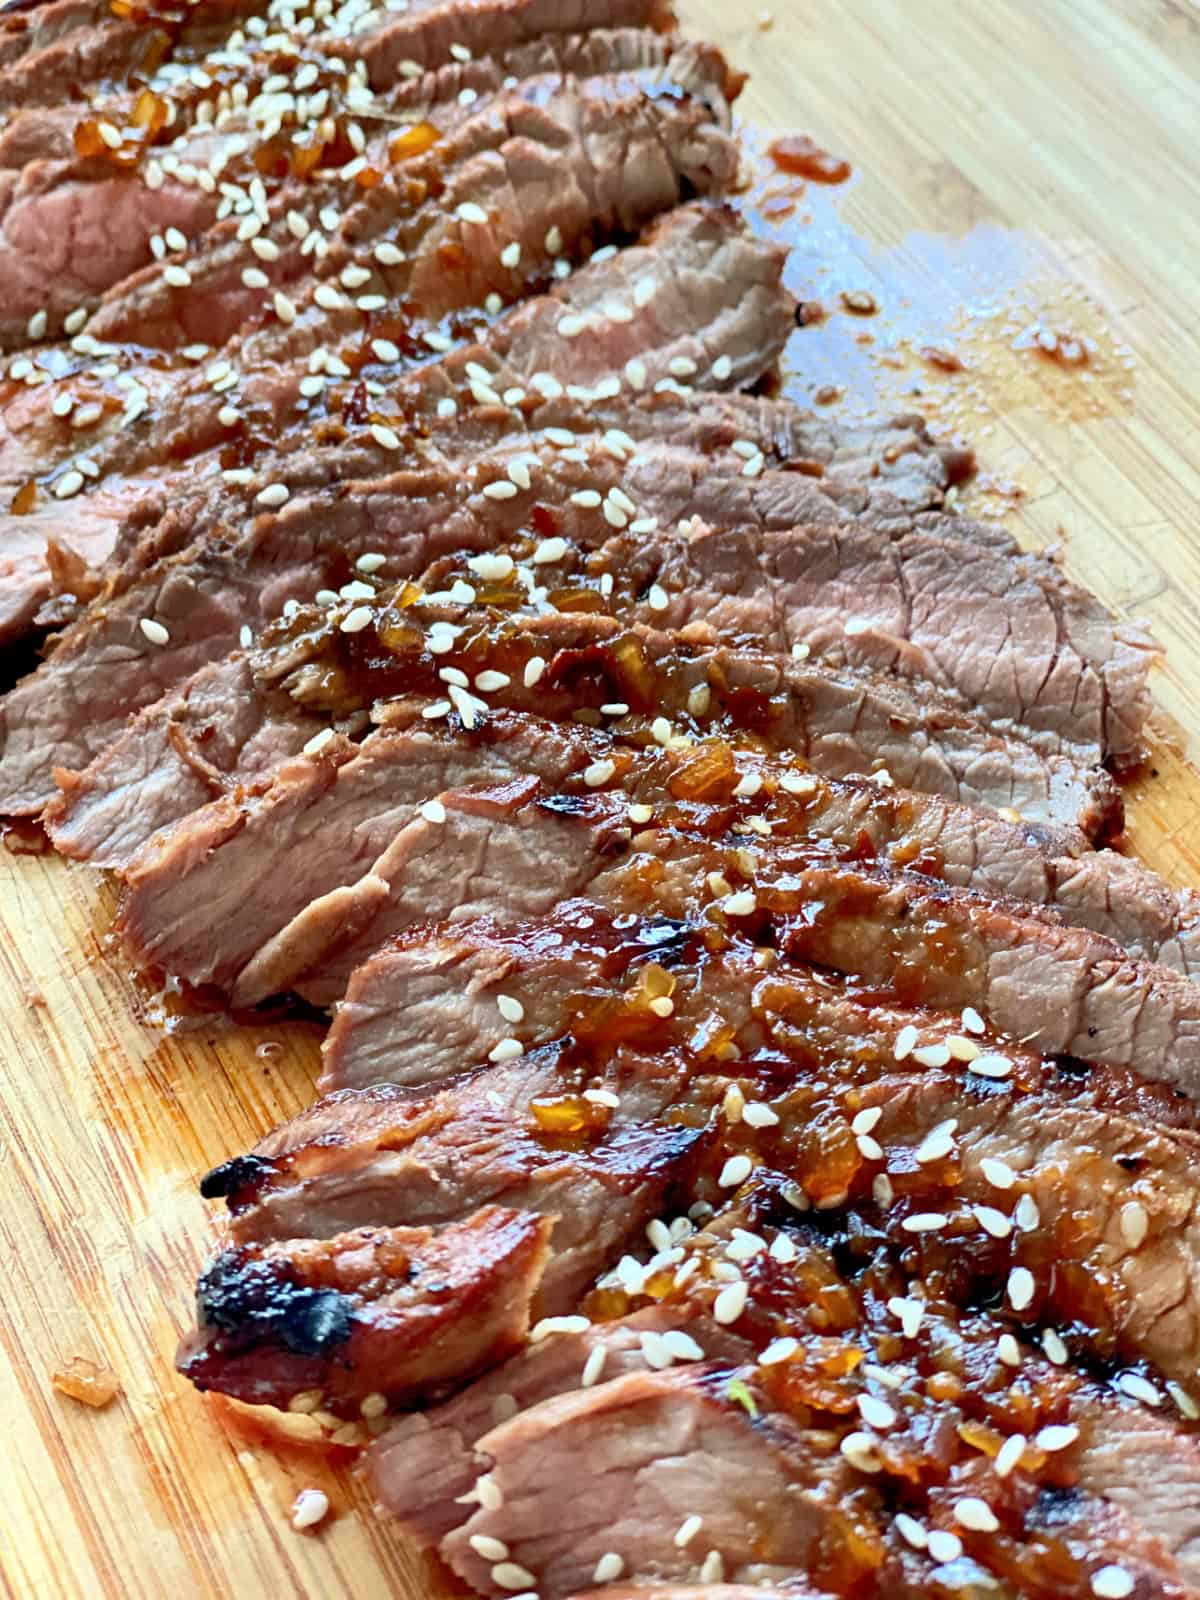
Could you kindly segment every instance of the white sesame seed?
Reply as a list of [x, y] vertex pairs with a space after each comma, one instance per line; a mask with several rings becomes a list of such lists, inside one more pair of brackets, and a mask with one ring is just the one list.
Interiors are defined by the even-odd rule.
[[982, 1205], [976, 1205], [971, 1208], [981, 1227], [992, 1237], [1002, 1239], [1010, 1236], [1012, 1232], [1012, 1223], [1004, 1213], [993, 1207]]
[[[544, 658], [535, 655], [526, 663], [523, 673], [523, 683], [526, 688], [532, 688], [539, 682], [545, 672], [547, 664]], [[599, 782], [608, 780], [595, 780]]]
[[660, 716], [654, 719], [651, 724], [651, 735], [657, 743], [665, 748], [669, 745], [674, 735], [672, 725], [668, 719]]
[[287, 486], [281, 483], [272, 483], [263, 488], [255, 497], [257, 504], [267, 508], [278, 508], [287, 502], [290, 497], [290, 492]]
[[440, 800], [432, 799], [422, 804], [419, 808], [419, 814], [427, 821], [434, 824], [444, 824], [448, 818], [444, 804]]
[[878, 1430], [886, 1430], [894, 1426], [898, 1419], [895, 1409], [885, 1401], [871, 1394], [860, 1394], [857, 1400], [858, 1409], [863, 1420], [867, 1425]]
[[905, 1540], [912, 1548], [920, 1550], [925, 1548], [928, 1542], [928, 1532], [921, 1523], [906, 1513], [898, 1513], [894, 1519], [894, 1524], [897, 1530]]
[[608, 759], [601, 759], [590, 764], [583, 772], [583, 781], [589, 787], [598, 787], [608, 782], [612, 777], [615, 771], [615, 763]]
[[1012, 1270], [1008, 1277], [1006, 1291], [1008, 1299], [1015, 1310], [1020, 1311], [1026, 1309], [1032, 1302], [1035, 1291], [1035, 1282], [1031, 1272], [1022, 1266]]
[[593, 1572], [593, 1582], [600, 1584], [612, 1581], [621, 1577], [625, 1569], [624, 1559], [616, 1552], [607, 1552], [600, 1557]]
[[993, 1464], [996, 1475], [1002, 1478], [1009, 1476], [1019, 1464], [1026, 1446], [1025, 1435], [1015, 1434], [1006, 1439], [996, 1456]]
[[996, 1532], [1001, 1524], [985, 1501], [976, 1497], [965, 1497], [954, 1505], [954, 1517], [959, 1524], [972, 1531], [981, 1532]]
[[887, 1303], [887, 1309], [901, 1324], [902, 1331], [905, 1337], [911, 1339], [915, 1338], [920, 1329], [924, 1314], [924, 1306], [921, 1301], [910, 1298], [892, 1297]]
[[797, 1247], [792, 1239], [786, 1233], [778, 1233], [773, 1241], [768, 1253], [773, 1260], [786, 1264], [792, 1262], [797, 1258], [798, 1252]]
[[778, 1125], [780, 1119], [777, 1113], [768, 1106], [760, 1102], [752, 1102], [745, 1105], [743, 1119], [748, 1126], [755, 1128], [763, 1128]]
[[373, 614], [369, 606], [364, 605], [355, 607], [344, 617], [339, 625], [340, 631], [345, 634], [355, 634], [362, 631], [370, 624]]
[[584, 332], [587, 326], [587, 320], [581, 316], [574, 314], [567, 314], [561, 318], [557, 326], [557, 331], [562, 338], [571, 339], [577, 337]]
[[947, 1043], [953, 1059], [966, 1063], [977, 1060], [982, 1054], [981, 1048], [978, 1043], [964, 1035], [957, 1034], [949, 1036]]
[[1132, 1201], [1122, 1206], [1120, 1213], [1120, 1227], [1123, 1240], [1129, 1248], [1135, 1250], [1139, 1248], [1147, 1236], [1149, 1220], [1147, 1210], [1140, 1202]]
[[545, 236], [545, 249], [549, 255], [554, 256], [561, 254], [564, 246], [563, 236], [560, 228], [556, 225], [552, 225]]
[[151, 618], [142, 618], [139, 623], [140, 630], [144, 637], [151, 643], [158, 646], [165, 646], [170, 640], [169, 630], [161, 623]]
[[962, 1025], [965, 1031], [977, 1035], [985, 1032], [986, 1026], [980, 1014], [974, 1007], [968, 1006], [962, 1012]]
[[625, 376], [631, 387], [637, 392], [643, 391], [648, 386], [649, 378], [647, 366], [643, 360], [635, 357], [630, 359], [625, 366]]
[[506, 554], [489, 552], [469, 558], [467, 565], [475, 575], [485, 580], [502, 580], [508, 578], [514, 572], [514, 563], [511, 557]]
[[949, 1222], [946, 1214], [934, 1212], [912, 1214], [903, 1221], [902, 1228], [906, 1231], [916, 1234], [939, 1231], [945, 1228]]
[[851, 1432], [842, 1439], [839, 1448], [842, 1455], [852, 1466], [861, 1471], [875, 1473], [881, 1470], [881, 1464], [877, 1453], [876, 1442], [872, 1436], [863, 1432]]
[[491, 1474], [484, 1474], [477, 1479], [474, 1487], [476, 1499], [482, 1508], [489, 1511], [498, 1511], [503, 1506], [503, 1495], [502, 1491]]
[[954, 1152], [954, 1137], [957, 1127], [957, 1119], [948, 1119], [930, 1131], [914, 1153], [914, 1158], [918, 1164], [927, 1164], [944, 1159]]
[[993, 1158], [984, 1158], [980, 1164], [980, 1169], [986, 1181], [994, 1187], [1006, 1191], [1011, 1189], [1016, 1181], [1016, 1173], [1006, 1162]]
[[1008, 1077], [1013, 1069], [1012, 1059], [1002, 1054], [988, 1053], [980, 1055], [970, 1063], [969, 1069], [973, 1074], [996, 1080]]
[[456, 212], [457, 218], [466, 223], [476, 225], [486, 225], [489, 220], [487, 211], [481, 206], [475, 202], [467, 201], [458, 205]]
[[997, 1358], [1005, 1365], [1016, 1369], [1021, 1363], [1021, 1354], [1020, 1347], [1015, 1337], [1009, 1333], [1003, 1333], [997, 1341]]
[[743, 890], [727, 896], [722, 902], [722, 909], [730, 916], [745, 916], [750, 915], [756, 910], [757, 900], [753, 890]]
[[890, 1208], [894, 1200], [894, 1186], [886, 1173], [878, 1173], [872, 1181], [872, 1195], [877, 1205], [884, 1209]]
[[498, 480], [486, 485], [481, 492], [485, 497], [498, 501], [510, 500], [516, 498], [519, 492], [516, 485], [506, 480]]
[[898, 1062], [906, 1059], [912, 1052], [917, 1042], [919, 1035], [915, 1026], [908, 1024], [901, 1028], [896, 1037], [893, 1048], [894, 1057]]
[[303, 747], [303, 753], [310, 756], [318, 754], [335, 738], [335, 730], [330, 727], [325, 727], [312, 736]]
[[491, 1569], [491, 1580], [499, 1588], [511, 1591], [530, 1589], [535, 1585], [537, 1580], [532, 1573], [522, 1566], [514, 1562], [506, 1561], [498, 1564]]
[[856, 1146], [860, 1154], [865, 1160], [874, 1161], [883, 1159], [884, 1154], [883, 1147], [870, 1135], [861, 1134], [856, 1136]]
[[162, 277], [170, 287], [183, 288], [190, 286], [192, 281], [190, 273], [182, 266], [172, 263], [164, 267]]
[[599, 1344], [590, 1351], [584, 1366], [581, 1378], [581, 1387], [586, 1389], [594, 1386], [601, 1376], [607, 1357], [607, 1348]]
[[507, 1544], [500, 1539], [490, 1536], [477, 1534], [470, 1537], [469, 1542], [473, 1550], [484, 1559], [493, 1562], [506, 1560], [510, 1553]]
[[252, 630], [248, 624], [243, 624], [239, 630], [239, 643], [242, 648], [246, 649], [250, 647], [253, 641], [253, 634]]
[[439, 418], [446, 420], [454, 418], [457, 414], [458, 409], [457, 402], [448, 397], [439, 400], [436, 410]]
[[665, 611], [669, 604], [669, 598], [665, 590], [657, 583], [651, 586], [647, 597], [650, 608], [657, 612]]
[[1168, 1381], [1165, 1386], [1168, 1393], [1183, 1416], [1191, 1420], [1200, 1419], [1200, 1407], [1190, 1394], [1174, 1381]]
[[1031, 1232], [1037, 1229], [1040, 1223], [1040, 1211], [1032, 1195], [1024, 1193], [1018, 1201], [1014, 1213], [1014, 1220], [1018, 1229], [1024, 1232]]
[[758, 1360], [760, 1365], [769, 1366], [782, 1363], [790, 1359], [800, 1348], [798, 1341], [794, 1337], [786, 1336], [772, 1341], [760, 1354]]
[[1091, 1591], [1103, 1600], [1126, 1600], [1134, 1591], [1134, 1578], [1125, 1568], [1111, 1563], [1103, 1567], [1093, 1574], [1091, 1580]]
[[390, 450], [399, 450], [402, 442], [399, 435], [390, 427], [384, 424], [374, 423], [370, 425], [370, 432], [375, 441], [383, 448]]
[[1073, 1425], [1052, 1425], [1041, 1429], [1035, 1437], [1034, 1443], [1042, 1450], [1048, 1453], [1054, 1453], [1068, 1448], [1080, 1438], [1080, 1429]]
[[301, 1531], [319, 1524], [329, 1513], [330, 1505], [327, 1495], [319, 1489], [306, 1488], [297, 1495], [292, 1507], [291, 1524], [296, 1531]]
[[932, 1068], [938, 1068], [946, 1066], [951, 1059], [949, 1047], [943, 1041], [934, 1044], [923, 1046], [919, 1046], [912, 1051], [913, 1059], [922, 1065]]
[[685, 1548], [701, 1530], [703, 1525], [703, 1518], [697, 1515], [690, 1515], [683, 1521], [673, 1537], [673, 1542], [676, 1548]]
[[1124, 1373], [1117, 1379], [1117, 1387], [1130, 1398], [1150, 1406], [1157, 1407], [1161, 1405], [1162, 1398], [1157, 1389], [1143, 1377], [1135, 1373]]
[[[343, 297], [333, 285], [324, 282], [317, 285], [313, 292], [313, 300], [320, 307], [327, 310], [335, 310], [341, 308], [345, 303]], [[433, 334], [428, 333], [424, 336], [427, 343], [436, 349], [432, 344]]]
[[730, 1325], [738, 1320], [744, 1311], [748, 1299], [749, 1289], [745, 1281], [740, 1279], [729, 1284], [719, 1292], [713, 1304], [712, 1313], [716, 1323], [723, 1325]]
[[724, 1188], [735, 1188], [745, 1181], [753, 1170], [753, 1163], [750, 1157], [744, 1154], [739, 1154], [726, 1159], [718, 1179], [719, 1185]]
[[507, 473], [512, 483], [522, 490], [529, 490], [532, 485], [531, 473], [528, 465], [524, 460], [515, 459], [508, 464]]
[[1066, 1364], [1069, 1358], [1069, 1353], [1065, 1344], [1060, 1335], [1053, 1329], [1046, 1329], [1043, 1333], [1041, 1342], [1043, 1350], [1047, 1357], [1053, 1364], [1061, 1366]]
[[64, 330], [67, 335], [73, 336], [79, 333], [87, 321], [88, 313], [86, 307], [77, 307], [64, 318]]
[[80, 471], [73, 469], [63, 475], [54, 485], [55, 498], [64, 499], [72, 497], [78, 493], [83, 486], [85, 480], [83, 475]]
[[355, 563], [356, 569], [364, 573], [372, 574], [380, 570], [386, 563], [386, 556], [379, 552], [365, 552], [357, 558]]
[[941, 1564], [956, 1561], [962, 1554], [963, 1548], [961, 1540], [953, 1533], [946, 1530], [935, 1530], [929, 1533], [927, 1543], [928, 1552], [932, 1559]]
[[500, 254], [500, 262], [506, 268], [512, 270], [518, 266], [521, 258], [521, 246], [519, 242], [514, 241], [507, 244]]
[[759, 793], [763, 785], [763, 776], [758, 773], [748, 773], [741, 777], [733, 791], [734, 796], [740, 798], [752, 798]]

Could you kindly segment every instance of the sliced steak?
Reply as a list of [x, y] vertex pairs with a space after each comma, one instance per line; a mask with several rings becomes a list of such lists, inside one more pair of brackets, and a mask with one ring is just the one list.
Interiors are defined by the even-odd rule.
[[[726, 1389], [739, 1368], [704, 1367], [688, 1372], [632, 1373], [584, 1393], [560, 1395], [494, 1428], [479, 1443], [479, 1453], [503, 1499], [495, 1512], [480, 1508], [440, 1546], [451, 1567], [482, 1595], [504, 1596], [523, 1569], [545, 1600], [574, 1594], [587, 1586], [603, 1556], [614, 1551], [629, 1574], [679, 1580], [694, 1578], [708, 1551], [718, 1552], [720, 1577], [777, 1579], [804, 1575], [838, 1519], [837, 1504], [855, 1488], [852, 1471], [840, 1456], [821, 1456], [804, 1430], [777, 1413], [757, 1425]], [[674, 1536], [689, 1514], [703, 1519], [698, 1551], [677, 1544]], [[511, 1555], [502, 1565], [479, 1554], [471, 1540], [500, 1539]], [[581, 1496], [563, 1474], [569, 1461], [588, 1461], [587, 1493]], [[888, 1577], [900, 1578], [900, 1563], [893, 1560]]]
[[1005, 557], [969, 543], [922, 532], [891, 541], [870, 530], [821, 529], [767, 534], [700, 532], [684, 543], [649, 550], [618, 540], [610, 567], [636, 596], [657, 584], [669, 601], [653, 620], [676, 628], [699, 623], [719, 637], [748, 636], [785, 650], [798, 643], [835, 660], [863, 661], [953, 689], [1004, 727], [1029, 728], [1052, 749], [1096, 750], [1101, 758], [1136, 759], [1150, 702], [1145, 680], [1158, 649], [1144, 629], [1117, 622], [1094, 598], [1067, 581], [1053, 564], [1038, 556]]
[[529, 1325], [529, 1311], [543, 1271], [551, 1228], [547, 1218], [487, 1205], [469, 1219], [435, 1232], [428, 1228], [368, 1228], [327, 1238], [236, 1247], [217, 1256], [200, 1279], [197, 1300], [199, 1329], [179, 1352], [179, 1368], [202, 1390], [213, 1388], [252, 1404], [272, 1404], [285, 1409], [295, 1394], [320, 1390], [330, 1406], [353, 1414], [366, 1396], [379, 1393], [400, 1405], [481, 1371], [520, 1347]]
[[472, 0], [465, 6], [458, 0], [423, 0], [401, 15], [378, 11], [374, 27], [357, 30], [348, 38], [335, 33], [318, 35], [314, 43], [335, 55], [366, 64], [369, 82], [376, 87], [386, 86], [404, 73], [407, 62], [427, 69], [441, 64], [455, 54], [452, 45], [469, 51], [473, 56], [496, 55], [544, 34], [583, 32], [592, 29], [665, 26], [673, 19], [665, 0], [524, 0]]
[[550, 1257], [540, 1283], [536, 1315], [562, 1314], [669, 1203], [706, 1131], [701, 1127], [660, 1122], [661, 1112], [678, 1098], [684, 1081], [679, 1063], [628, 1054], [611, 1061], [598, 1081], [620, 1102], [616, 1109], [597, 1109], [593, 1134], [586, 1143], [557, 1140], [530, 1113], [531, 1102], [560, 1095], [564, 1084], [589, 1077], [550, 1050], [500, 1062], [439, 1092], [415, 1095], [390, 1087], [326, 1099], [263, 1141], [249, 1157], [236, 1158], [209, 1174], [201, 1189], [206, 1196], [228, 1198], [233, 1245], [328, 1239], [354, 1230], [379, 1226], [442, 1227], [471, 1217], [483, 1206], [498, 1206], [554, 1219]]
[[490, 789], [507, 783], [546, 784], [551, 794], [588, 760], [586, 745], [545, 725], [497, 718], [481, 737], [424, 731], [380, 731], [359, 747], [337, 738], [318, 753], [286, 762], [265, 792], [243, 798], [236, 792], [206, 807], [149, 846], [126, 872], [121, 917], [122, 931], [140, 961], [195, 984], [230, 988], [249, 961], [316, 898], [361, 880], [412, 820], [419, 806], [452, 789]]
[[430, 1546], [468, 1519], [481, 1469], [475, 1453], [479, 1441], [497, 1422], [559, 1394], [635, 1372], [646, 1372], [663, 1359], [662, 1334], [684, 1333], [701, 1358], [739, 1364], [753, 1352], [749, 1342], [683, 1307], [655, 1307], [612, 1323], [592, 1325], [581, 1331], [552, 1331], [442, 1405], [395, 1420], [379, 1438], [366, 1460], [368, 1480], [377, 1502], [411, 1534]]
[[[248, 552], [235, 537], [184, 552], [144, 575], [120, 598], [101, 598], [64, 635], [52, 659], [4, 700], [0, 786], [10, 813], [36, 812], [52, 796], [54, 767], [80, 768], [136, 713], [206, 662], [224, 654], [235, 641], [254, 594], [259, 617], [271, 614], [270, 589], [262, 595], [263, 573], [246, 578]], [[697, 207], [681, 211], [643, 247], [575, 276], [560, 292], [590, 301], [630, 279], [661, 271], [665, 289], [629, 327], [614, 325], [615, 333], [646, 354], [648, 341], [665, 371], [675, 350], [703, 350], [703, 340], [732, 351], [728, 379], [711, 381], [749, 382], [781, 348], [790, 320], [790, 302], [778, 284], [780, 261], [775, 251], [756, 248], [724, 214]], [[532, 301], [495, 325], [492, 340], [528, 379], [565, 348], [552, 331], [565, 312], [560, 298]], [[433, 366], [414, 389], [435, 413], [438, 398], [453, 389], [454, 362]], [[597, 372], [614, 358], [612, 347], [596, 339], [569, 344], [575, 365], [591, 357]], [[141, 625], [146, 619], [165, 627], [175, 648], [152, 647]], [[252, 546], [265, 530], [257, 520], [248, 534]]]

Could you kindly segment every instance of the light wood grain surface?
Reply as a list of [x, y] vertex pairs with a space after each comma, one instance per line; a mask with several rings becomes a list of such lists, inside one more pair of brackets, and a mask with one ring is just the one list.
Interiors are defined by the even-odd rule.
[[[796, 207], [779, 231], [796, 244], [795, 284], [834, 309], [841, 289], [869, 289], [881, 308], [873, 319], [838, 313], [794, 341], [792, 391], [803, 397], [838, 382], [846, 408], [905, 404], [976, 437], [989, 476], [978, 502], [1010, 512], [1031, 543], [1063, 543], [1068, 567], [1118, 610], [1150, 616], [1170, 654], [1156, 682], [1163, 727], [1150, 773], [1132, 790], [1131, 837], [1143, 856], [1178, 882], [1200, 883], [1200, 783], [1181, 757], [1200, 726], [1194, 686], [1200, 665], [1200, 255], [1200, 10], [1189, 0], [800, 0], [684, 0], [687, 26], [717, 39], [752, 77], [741, 111], [749, 126], [808, 130], [855, 165], [846, 190], [805, 193], [774, 178], [766, 192]], [[195, 1177], [310, 1099], [318, 1038], [300, 1026], [162, 1035], [107, 946], [108, 893], [88, 871], [0, 852], [0, 1436], [0, 1587], [7, 1596], [190, 1600], [190, 1596], [433, 1597], [454, 1592], [359, 1506], [347, 1471], [299, 1445], [281, 1456], [257, 1448], [252, 1426], [228, 1407], [202, 1401], [172, 1375], [172, 1347], [189, 1314], [190, 1282], [210, 1236]], [[50, 1370], [76, 1354], [111, 1363], [124, 1392], [106, 1411], [92, 1412], [52, 1392]], [[1095, 340], [1095, 356], [1084, 371], [1062, 371], [1037, 353], [1012, 349], [1014, 334], [1036, 322]], [[292, 1533], [286, 1512], [298, 1488], [327, 1489], [337, 1513], [315, 1536]], [[966, 370], [942, 373], [918, 352], [928, 344], [955, 350]]]

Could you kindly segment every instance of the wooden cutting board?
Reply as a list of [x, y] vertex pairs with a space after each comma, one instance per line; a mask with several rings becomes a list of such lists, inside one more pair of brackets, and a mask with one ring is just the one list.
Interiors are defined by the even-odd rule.
[[[1200, 884], [1200, 783], [1181, 755], [1200, 722], [1193, 686], [1200, 671], [1200, 219], [1200, 12], [1187, 0], [781, 0], [768, 7], [743, 0], [684, 0], [688, 27], [720, 41], [752, 78], [741, 112], [751, 126], [808, 130], [855, 165], [845, 189], [802, 193], [794, 182], [771, 182], [777, 228], [798, 247], [792, 279], [833, 314], [794, 340], [792, 391], [805, 398], [850, 374], [843, 406], [907, 405], [970, 432], [993, 479], [976, 503], [1009, 513], [1031, 543], [1064, 542], [1068, 568], [1120, 611], [1150, 616], [1170, 654], [1155, 683], [1163, 714], [1152, 771], [1132, 792], [1132, 842], [1175, 882]], [[437, 1597], [455, 1592], [361, 1508], [347, 1473], [299, 1445], [280, 1457], [256, 1448], [255, 1427], [228, 1407], [202, 1401], [172, 1374], [172, 1348], [189, 1315], [190, 1282], [211, 1235], [194, 1180], [310, 1099], [319, 1038], [303, 1026], [204, 1030], [168, 1038], [137, 1016], [142, 1000], [106, 944], [109, 893], [89, 871], [0, 851], [0, 1438], [0, 1585], [7, 1596], [162, 1600], [163, 1596]], [[97, 1413], [53, 1393], [50, 1370], [73, 1355], [110, 1363], [124, 1394]], [[1086, 368], [1064, 370], [1015, 339], [1038, 323], [1096, 343]], [[336, 1513], [315, 1536], [292, 1532], [286, 1510], [304, 1485], [326, 1488]], [[839, 307], [841, 290], [871, 292], [880, 314], [856, 318]], [[917, 352], [925, 345], [956, 352], [966, 369], [949, 373]]]

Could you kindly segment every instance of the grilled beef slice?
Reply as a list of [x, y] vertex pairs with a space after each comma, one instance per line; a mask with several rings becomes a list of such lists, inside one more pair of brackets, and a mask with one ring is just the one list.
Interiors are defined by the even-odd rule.
[[[37, 812], [52, 795], [54, 767], [81, 768], [135, 714], [202, 665], [230, 649], [247, 614], [271, 615], [271, 602], [260, 598], [264, 575], [245, 578], [249, 552], [236, 535], [180, 552], [144, 574], [118, 598], [101, 596], [63, 636], [51, 659], [6, 697], [0, 776], [5, 806], [13, 812]], [[575, 368], [590, 359], [592, 376], [624, 359], [649, 327], [655, 328], [656, 360], [665, 371], [676, 350], [704, 354], [704, 340], [732, 357], [726, 382], [750, 381], [775, 359], [790, 324], [790, 300], [778, 286], [778, 254], [755, 246], [724, 215], [703, 208], [682, 212], [642, 248], [569, 279], [559, 293], [592, 302], [628, 275], [662, 274], [662, 292], [631, 326], [611, 324], [612, 339], [579, 341], [569, 346]], [[527, 303], [494, 329], [491, 343], [515, 363], [510, 373], [526, 382], [562, 355], [564, 344], [554, 333], [565, 303], [556, 297]], [[434, 363], [411, 392], [424, 395], [433, 413], [438, 399], [461, 393], [452, 377], [466, 378], [460, 366]], [[141, 625], [149, 619], [186, 644], [182, 649], [152, 645]], [[761, 288], [745, 295], [738, 263], [759, 274]], [[251, 549], [264, 530], [256, 519], [248, 534]], [[293, 461], [287, 477], [299, 477], [303, 455]], [[313, 468], [319, 482], [327, 468]]]

